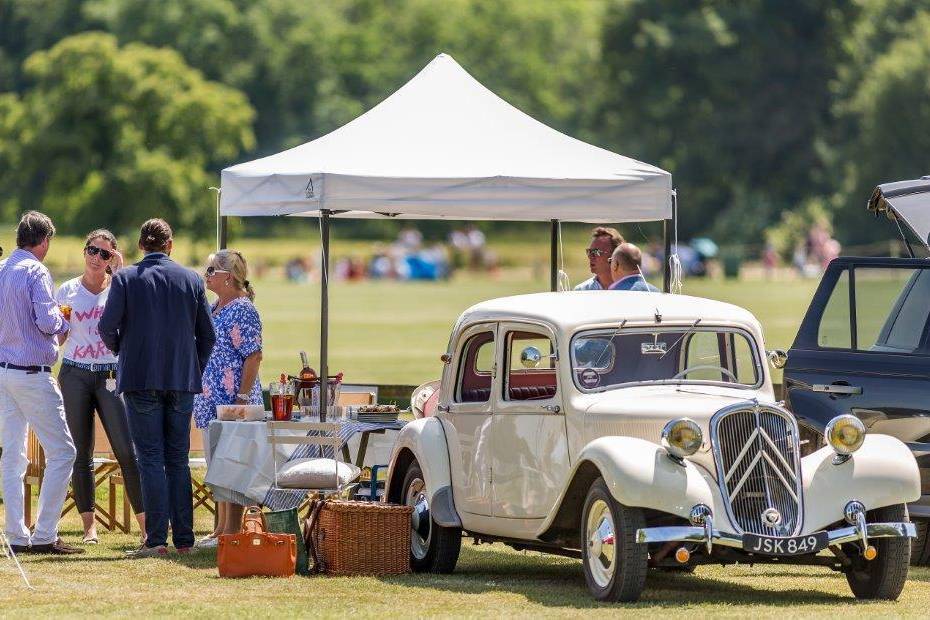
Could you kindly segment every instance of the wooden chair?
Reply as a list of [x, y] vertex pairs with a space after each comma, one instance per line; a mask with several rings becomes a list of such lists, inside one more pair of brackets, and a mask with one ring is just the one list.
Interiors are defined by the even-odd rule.
[[[131, 506], [125, 490], [125, 482], [119, 465], [115, 458], [99, 416], [95, 416], [95, 441], [93, 451], [95, 455], [92, 462], [94, 473], [94, 491], [103, 484], [107, 483], [107, 503], [106, 507], [100, 505], [95, 498], [94, 507], [96, 521], [109, 531], [117, 530], [128, 534], [131, 530]], [[63, 517], [76, 507], [72, 488], [68, 492], [61, 516]], [[117, 510], [117, 487], [123, 487], [121, 512]]]
[[[199, 507], [203, 507], [216, 517], [216, 502], [209, 488], [204, 481], [207, 468], [207, 462], [204, 456], [195, 457], [190, 455], [189, 462], [191, 473], [193, 504], [194, 511]], [[203, 433], [192, 423], [190, 437], [190, 453], [204, 454]]]
[[32, 527], [34, 524], [32, 518], [32, 501], [33, 487], [40, 490], [45, 467], [45, 462], [44, 451], [40, 444], [36, 435], [30, 430], [28, 434], [27, 445], [27, 457], [28, 461], [26, 473], [24, 479], [24, 516], [27, 527]]

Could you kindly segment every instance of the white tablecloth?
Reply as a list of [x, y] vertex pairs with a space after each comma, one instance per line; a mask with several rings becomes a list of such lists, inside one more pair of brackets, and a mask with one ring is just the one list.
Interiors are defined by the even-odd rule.
[[[276, 499], [269, 496], [269, 491], [272, 485], [274, 472], [274, 462], [272, 447], [267, 438], [267, 426], [265, 422], [225, 421], [213, 420], [208, 429], [208, 470], [205, 480], [218, 501], [229, 501], [241, 504], [256, 504], [269, 505], [278, 510], [293, 503], [275, 492]], [[358, 451], [361, 432], [370, 432], [364, 465], [387, 464], [396, 435], [395, 431], [403, 427], [403, 422], [391, 424], [371, 424], [346, 421], [340, 432], [354, 459]], [[276, 445], [278, 467], [286, 461], [297, 446], [289, 445]], [[371, 431], [387, 430], [382, 434]]]

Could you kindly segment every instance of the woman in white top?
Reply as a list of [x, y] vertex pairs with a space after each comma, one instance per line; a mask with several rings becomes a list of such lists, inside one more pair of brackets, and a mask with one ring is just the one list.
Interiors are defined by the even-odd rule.
[[108, 297], [112, 272], [122, 267], [122, 257], [118, 250], [115, 235], [101, 228], [87, 235], [84, 251], [85, 268], [83, 275], [63, 283], [57, 292], [56, 298], [60, 306], [70, 306], [70, 332], [62, 338], [63, 357], [58, 379], [64, 400], [66, 419], [77, 451], [72, 480], [75, 502], [83, 522], [85, 544], [97, 544], [94, 508], [94, 475], [93, 460], [95, 440], [94, 411], [98, 414], [112, 450], [121, 469], [126, 491], [142, 532], [145, 533], [145, 518], [138, 470], [123, 402], [116, 393], [115, 377], [117, 358], [100, 340], [98, 324]]

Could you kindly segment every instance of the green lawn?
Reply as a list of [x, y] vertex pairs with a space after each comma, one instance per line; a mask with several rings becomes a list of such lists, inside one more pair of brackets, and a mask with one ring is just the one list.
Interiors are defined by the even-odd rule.
[[[23, 587], [12, 563], [0, 556], [0, 616], [14, 618], [55, 618], [67, 616], [238, 616], [277, 618], [321, 616], [358, 618], [446, 616], [498, 617], [603, 616], [605, 612], [623, 612], [643, 617], [779, 617], [898, 616], [925, 617], [930, 603], [930, 569], [912, 569], [909, 582], [898, 602], [859, 603], [850, 595], [844, 576], [824, 569], [805, 567], [700, 567], [693, 576], [652, 573], [642, 600], [634, 605], [598, 605], [588, 596], [579, 561], [534, 553], [518, 553], [502, 545], [473, 547], [466, 539], [456, 572], [449, 576], [416, 575], [382, 578], [295, 577], [287, 580], [222, 580], [217, 577], [213, 551], [183, 558], [174, 554], [165, 559], [125, 560], [122, 553], [136, 542], [136, 536], [101, 532], [101, 544], [90, 548], [87, 555], [70, 557], [22, 556], [22, 561], [36, 589], [30, 592]], [[79, 529], [73, 513], [64, 520], [63, 535], [70, 542], [77, 540]], [[208, 525], [206, 513], [198, 513], [198, 528], [203, 533]]]
[[[356, 383], [395, 383], [418, 384], [438, 377], [441, 370], [440, 355], [445, 351], [450, 329], [458, 315], [471, 304], [493, 297], [546, 290], [548, 283], [513, 270], [497, 278], [466, 274], [444, 283], [336, 282], [331, 287], [330, 369], [345, 371], [346, 381]], [[262, 375], [266, 382], [282, 371], [294, 372], [299, 362], [297, 352], [303, 348], [310, 353], [313, 363], [319, 360], [319, 286], [287, 283], [278, 279], [256, 282], [257, 304], [263, 318], [265, 343]], [[738, 304], [751, 310], [763, 324], [768, 348], [789, 348], [815, 288], [817, 281], [727, 281], [694, 279], [686, 282], [684, 290], [688, 294], [708, 297]]]

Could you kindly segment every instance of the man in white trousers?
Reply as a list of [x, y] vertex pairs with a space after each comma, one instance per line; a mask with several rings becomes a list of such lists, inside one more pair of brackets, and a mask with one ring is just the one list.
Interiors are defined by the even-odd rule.
[[[42, 264], [55, 229], [50, 219], [42, 213], [31, 211], [23, 215], [17, 230], [17, 248], [0, 265], [0, 406], [2, 424], [2, 454], [0, 460], [5, 508], [5, 533], [14, 552], [68, 555], [84, 552], [64, 543], [58, 536], [58, 523], [70, 480], [76, 452], [65, 418], [62, 396], [51, 372], [58, 350], [57, 336], [68, 331], [69, 325], [54, 300], [52, 279], [48, 269]], [[27, 467], [27, 435], [31, 427], [45, 451], [46, 466], [39, 499], [39, 510], [35, 530], [31, 534], [24, 518], [24, 478]]]

